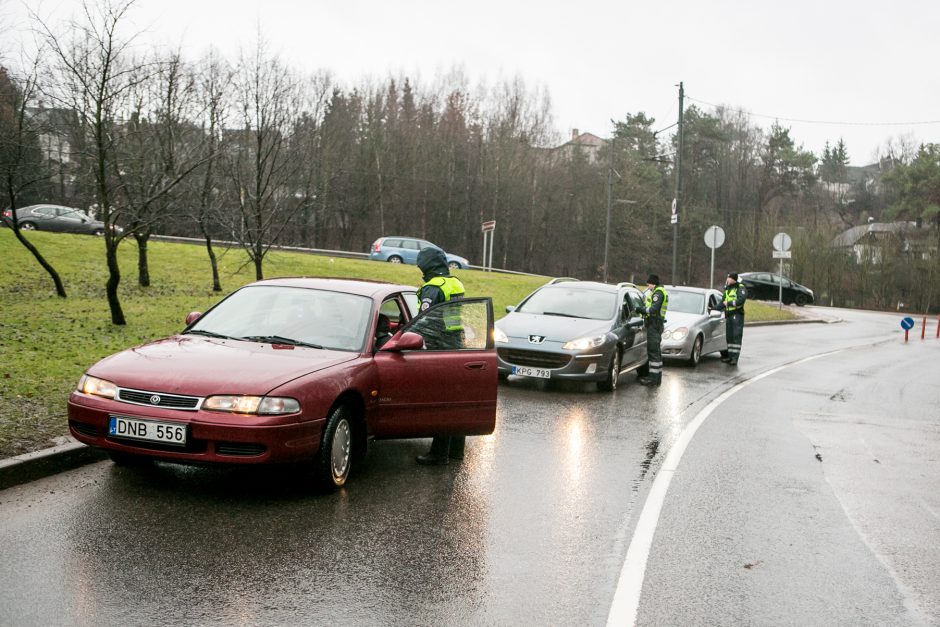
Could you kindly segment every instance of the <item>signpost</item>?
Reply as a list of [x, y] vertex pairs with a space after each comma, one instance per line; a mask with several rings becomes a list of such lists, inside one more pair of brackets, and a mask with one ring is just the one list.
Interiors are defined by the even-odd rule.
[[714, 275], [715, 253], [715, 249], [721, 247], [725, 240], [725, 233], [721, 227], [713, 225], [706, 230], [704, 237], [706, 245], [711, 249], [711, 269], [709, 286], [714, 288]]
[[[483, 262], [482, 264], [485, 271], [492, 271], [493, 241], [495, 238], [495, 234], [496, 220], [486, 221], [481, 224], [481, 230], [483, 234]], [[487, 253], [489, 258], [487, 262]]]
[[908, 342], [909, 330], [912, 329], [915, 323], [912, 317], [906, 317], [901, 320], [901, 326], [905, 333], [905, 342]]
[[779, 276], [779, 297], [778, 308], [782, 309], [783, 269], [783, 259], [787, 258], [791, 258], [790, 248], [792, 243], [790, 236], [784, 232], [780, 232], [773, 237], [773, 245], [774, 249], [773, 258], [780, 258]]

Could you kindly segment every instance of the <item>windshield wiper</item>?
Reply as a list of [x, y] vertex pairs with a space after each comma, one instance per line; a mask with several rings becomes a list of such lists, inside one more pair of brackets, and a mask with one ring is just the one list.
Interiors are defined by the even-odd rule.
[[268, 335], [266, 336], [248, 336], [240, 338], [244, 340], [277, 344], [306, 347], [318, 349], [323, 349], [324, 347], [320, 345], [305, 342], [298, 340], [277, 335]]
[[224, 335], [220, 334], [210, 331], [198, 329], [186, 331], [185, 330], [184, 334], [192, 334], [215, 338], [224, 339], [234, 339], [229, 336]]
[[579, 316], [560, 312], [550, 312], [546, 311], [541, 313], [543, 315], [558, 316], [564, 317], [577, 318], [583, 318], [583, 316]]

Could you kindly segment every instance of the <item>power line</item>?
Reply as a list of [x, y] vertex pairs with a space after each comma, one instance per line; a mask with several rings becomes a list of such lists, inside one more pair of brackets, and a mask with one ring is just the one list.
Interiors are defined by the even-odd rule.
[[686, 98], [694, 102], [716, 108], [722, 108], [748, 116], [772, 119], [780, 121], [810, 124], [847, 126], [910, 126], [931, 125], [940, 124], [940, 120], [935, 120], [904, 122], [864, 122], [815, 120], [792, 118], [751, 112], [743, 109], [730, 107], [723, 105], [719, 105], [687, 96]]

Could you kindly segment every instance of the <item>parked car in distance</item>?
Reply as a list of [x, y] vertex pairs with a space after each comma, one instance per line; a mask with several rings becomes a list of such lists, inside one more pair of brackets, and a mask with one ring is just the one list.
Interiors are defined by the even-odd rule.
[[415, 287], [368, 281], [307, 278], [286, 278], [255, 282], [235, 291], [205, 313], [189, 313], [183, 332], [114, 354], [89, 367], [68, 399], [68, 426], [75, 439], [107, 451], [116, 464], [135, 464], [151, 460], [207, 464], [301, 464], [319, 486], [333, 490], [346, 482], [352, 467], [365, 457], [368, 439], [490, 434], [496, 426], [497, 366], [493, 340], [493, 312], [490, 298], [467, 298], [441, 303], [419, 315]]
[[739, 281], [745, 285], [748, 297], [757, 300], [767, 300], [778, 301], [780, 297], [780, 289], [782, 281], [782, 296], [784, 304], [795, 304], [799, 306], [814, 303], [814, 293], [811, 289], [775, 274], [764, 272], [747, 272], [739, 274]]
[[[421, 249], [430, 247], [442, 248], [426, 240], [411, 237], [393, 236], [378, 238], [371, 246], [369, 259], [377, 261], [386, 261], [392, 263], [402, 263], [415, 265], [417, 261], [417, 254]], [[451, 269], [467, 269], [470, 265], [466, 258], [445, 252], [448, 264]]]
[[722, 293], [714, 289], [680, 286], [665, 286], [668, 294], [668, 307], [664, 332], [662, 338], [662, 354], [664, 358], [684, 360], [693, 366], [698, 364], [702, 356], [719, 351], [724, 356], [727, 352], [726, 325], [721, 311], [710, 311], [709, 308], [721, 302]]
[[[42, 204], [20, 208], [15, 211], [20, 230], [26, 231], [37, 230], [85, 234], [100, 236], [105, 233], [105, 223], [92, 219], [84, 212], [78, 209], [56, 205]], [[7, 209], [2, 212], [2, 220], [5, 226], [12, 227], [12, 210]], [[114, 227], [116, 231], [121, 232], [120, 227]]]
[[516, 307], [507, 307], [508, 315], [497, 322], [495, 332], [500, 378], [506, 378], [510, 375], [558, 380], [595, 381], [601, 390], [614, 391], [622, 372], [638, 369], [644, 374], [648, 366], [645, 329], [639, 310], [642, 306], [642, 293], [631, 283], [622, 283], [615, 285], [570, 279], [554, 279], [529, 295]]

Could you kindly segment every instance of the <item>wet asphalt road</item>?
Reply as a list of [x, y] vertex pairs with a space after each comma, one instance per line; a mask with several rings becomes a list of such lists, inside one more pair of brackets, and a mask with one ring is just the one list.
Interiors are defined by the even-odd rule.
[[256, 624], [604, 624], [637, 517], [663, 457], [684, 427], [708, 402], [740, 380], [779, 365], [833, 349], [856, 348], [793, 367], [756, 383], [730, 398], [699, 430], [671, 486], [650, 557], [639, 615], [639, 624], [938, 624], [940, 541], [940, 342], [901, 344], [897, 316], [839, 311], [845, 323], [746, 328], [741, 364], [734, 370], [711, 356], [696, 368], [668, 367], [661, 389], [644, 389], [625, 374], [615, 395], [598, 393], [593, 386], [514, 380], [501, 385], [497, 433], [468, 440], [467, 459], [459, 466], [427, 468], [413, 464], [427, 440], [377, 442], [347, 488], [333, 496], [312, 495], [281, 473], [158, 465], [138, 471], [101, 463], [0, 492], [0, 625]]

